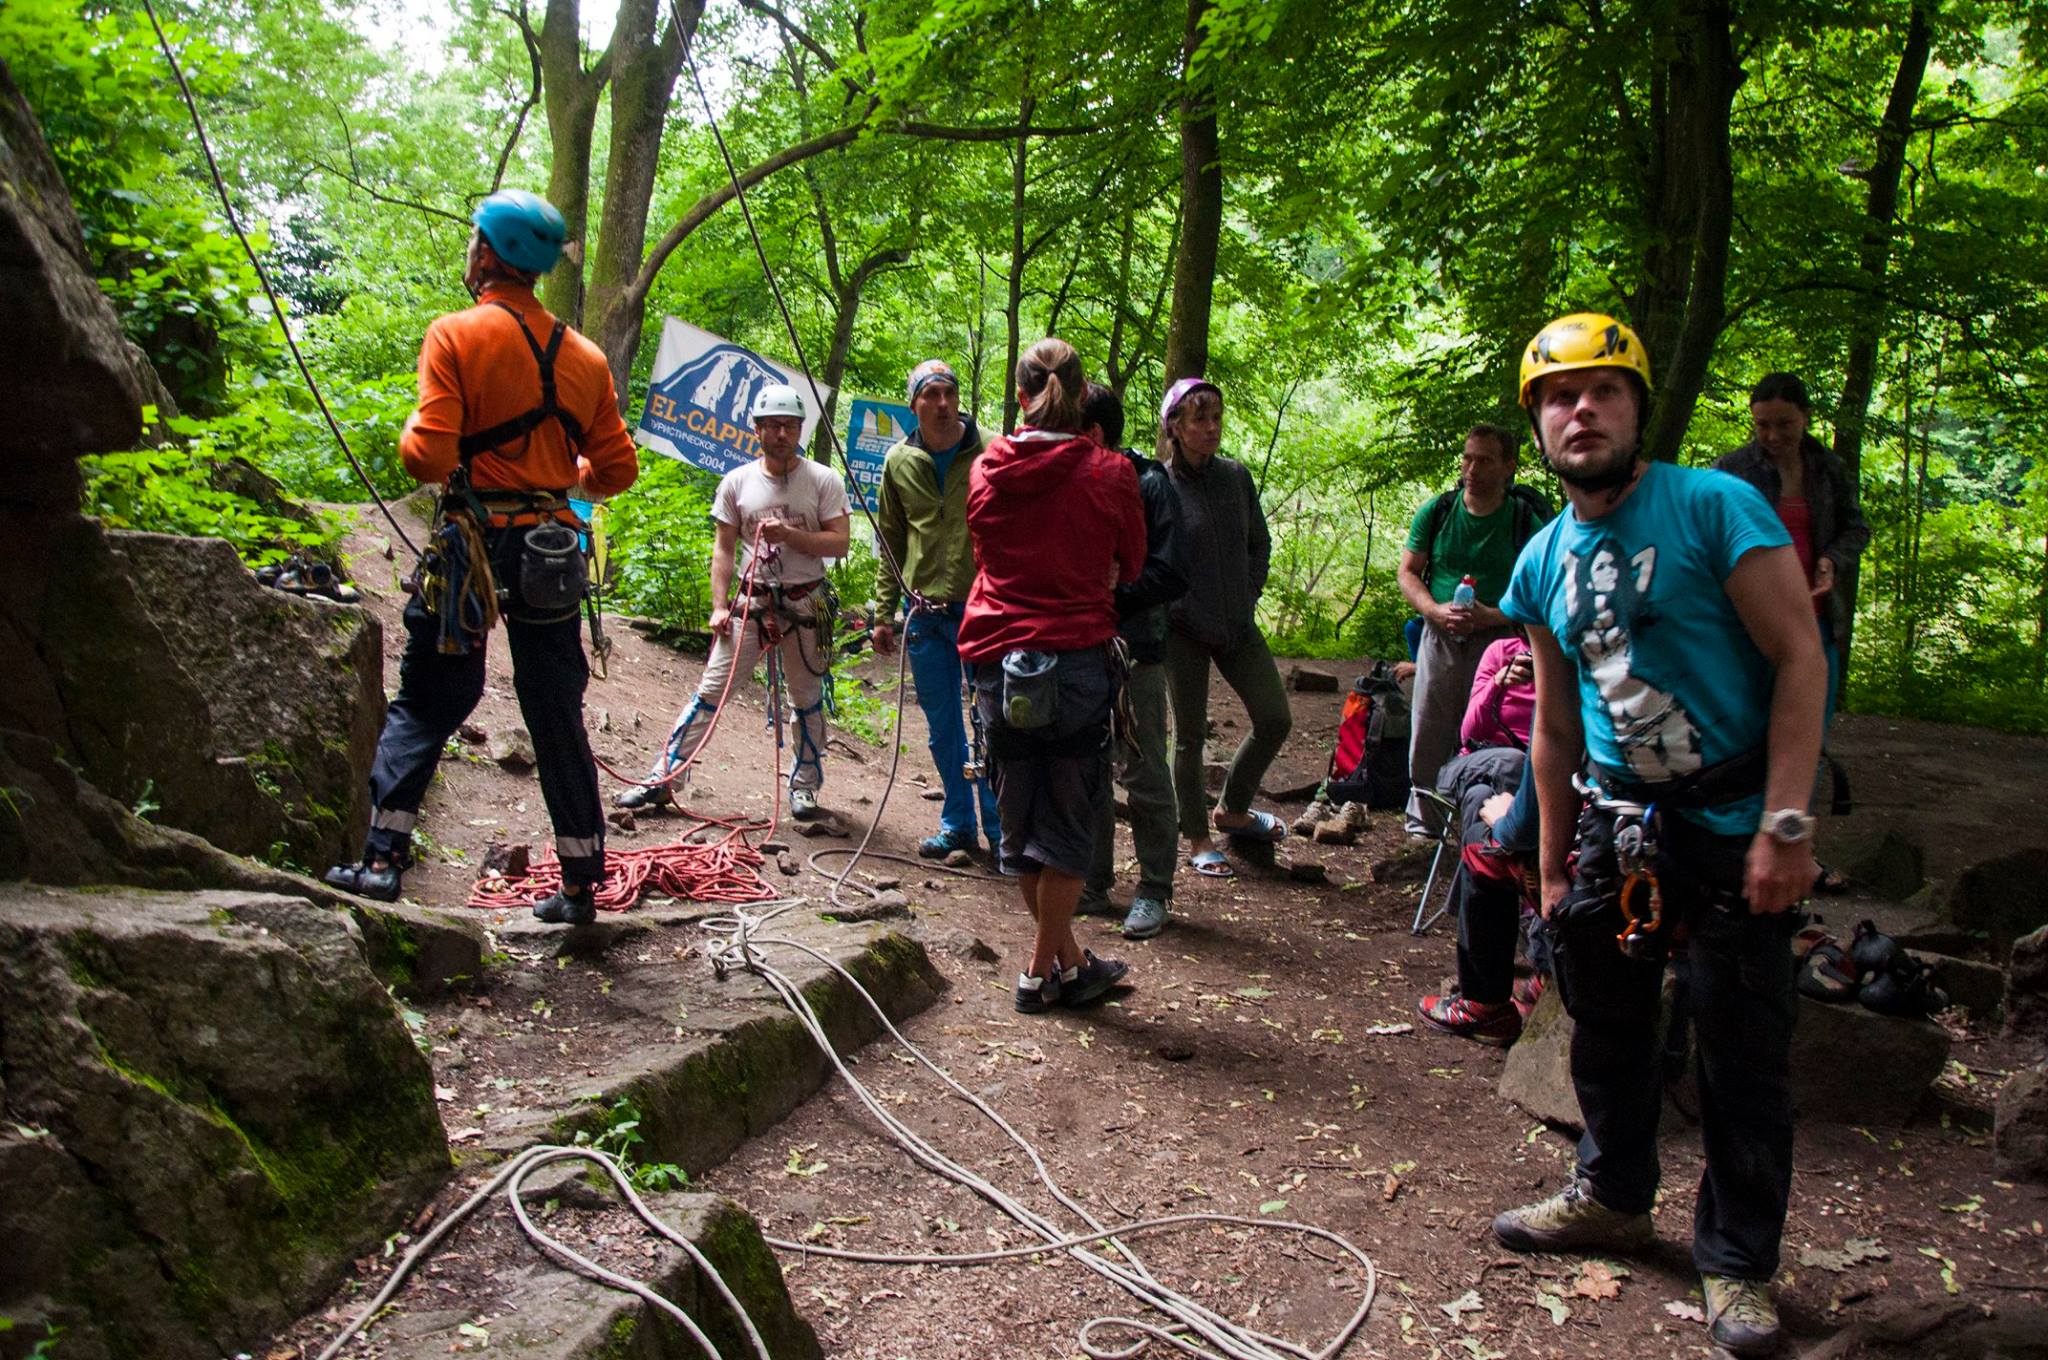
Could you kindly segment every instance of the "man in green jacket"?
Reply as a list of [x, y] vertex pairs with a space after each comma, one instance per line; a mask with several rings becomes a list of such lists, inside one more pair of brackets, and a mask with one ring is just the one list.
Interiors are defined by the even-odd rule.
[[[919, 855], [935, 859], [976, 846], [976, 808], [979, 804], [981, 832], [993, 848], [1001, 836], [995, 794], [987, 779], [967, 779], [968, 748], [962, 701], [963, 672], [957, 646], [958, 627], [976, 569], [966, 516], [969, 470], [985, 443], [972, 418], [960, 412], [958, 378], [944, 360], [932, 359], [919, 364], [910, 374], [906, 393], [919, 428], [886, 453], [878, 495], [878, 522], [886, 553], [879, 567], [871, 636], [878, 654], [894, 651], [897, 613], [904, 609], [903, 640], [918, 700], [928, 727], [928, 747], [944, 788], [940, 830], [920, 843]], [[906, 600], [891, 567], [892, 559], [902, 573], [902, 582], [921, 602]]]

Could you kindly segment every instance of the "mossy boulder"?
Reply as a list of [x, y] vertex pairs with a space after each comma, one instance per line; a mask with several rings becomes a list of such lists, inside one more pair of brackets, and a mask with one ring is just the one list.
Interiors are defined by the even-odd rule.
[[427, 1065], [390, 998], [367, 966], [351, 918], [289, 897], [243, 892], [158, 893], [129, 888], [75, 891], [14, 884], [0, 891], [0, 1232], [10, 1263], [0, 1274], [0, 1310], [33, 1338], [47, 1321], [63, 1327], [65, 1356], [211, 1357], [232, 1353], [287, 1322], [332, 1290], [351, 1259], [373, 1248], [437, 1191], [452, 1168]]

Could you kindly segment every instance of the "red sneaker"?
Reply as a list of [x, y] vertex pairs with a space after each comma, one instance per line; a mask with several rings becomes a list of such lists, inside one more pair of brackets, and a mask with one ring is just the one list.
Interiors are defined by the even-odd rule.
[[1538, 973], [1517, 981], [1513, 989], [1513, 1002], [1521, 1019], [1525, 1023], [1548, 986], [1548, 975]]
[[1455, 993], [1443, 996], [1426, 995], [1418, 1007], [1420, 1015], [1432, 1028], [1490, 1046], [1509, 1047], [1519, 1037], [1522, 1026], [1522, 1016], [1513, 1000], [1491, 1005], [1474, 1003]]

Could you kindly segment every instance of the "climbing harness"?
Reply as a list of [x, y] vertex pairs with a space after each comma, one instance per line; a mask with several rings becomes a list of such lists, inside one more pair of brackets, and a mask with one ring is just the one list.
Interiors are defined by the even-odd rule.
[[1656, 804], [1611, 803], [1604, 801], [1599, 805], [1615, 812], [1617, 819], [1614, 840], [1617, 863], [1622, 879], [1617, 901], [1626, 925], [1615, 939], [1623, 952], [1633, 958], [1649, 957], [1662, 946], [1665, 923], [1663, 890], [1657, 871], [1659, 822]]
[[[493, 299], [487, 303], [512, 316], [538, 367], [542, 393], [539, 405], [485, 430], [459, 437], [458, 450], [466, 466], [478, 453], [491, 452], [512, 462], [524, 457], [533, 431], [551, 418], [559, 424], [575, 452], [583, 449], [586, 437], [579, 421], [558, 404], [554, 363], [568, 329], [566, 322], [556, 319], [548, 344], [542, 348], [520, 312], [509, 304]], [[514, 439], [522, 440], [518, 453], [500, 453], [500, 447]]]

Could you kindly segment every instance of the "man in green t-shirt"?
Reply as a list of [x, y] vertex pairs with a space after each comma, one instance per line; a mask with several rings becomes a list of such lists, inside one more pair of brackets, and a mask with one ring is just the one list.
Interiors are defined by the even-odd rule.
[[[1510, 631], [1511, 625], [1498, 608], [1521, 546], [1550, 515], [1549, 505], [1534, 493], [1512, 486], [1518, 458], [1515, 437], [1500, 427], [1480, 423], [1465, 438], [1459, 485], [1425, 503], [1416, 515], [1398, 569], [1398, 582], [1409, 605], [1424, 619], [1412, 703], [1408, 832], [1432, 838], [1438, 831], [1437, 814], [1418, 792], [1434, 788], [1441, 767], [1457, 750], [1461, 720], [1481, 654], [1490, 643]], [[1453, 602], [1460, 580], [1469, 575], [1474, 583], [1474, 602], [1462, 607]]]

